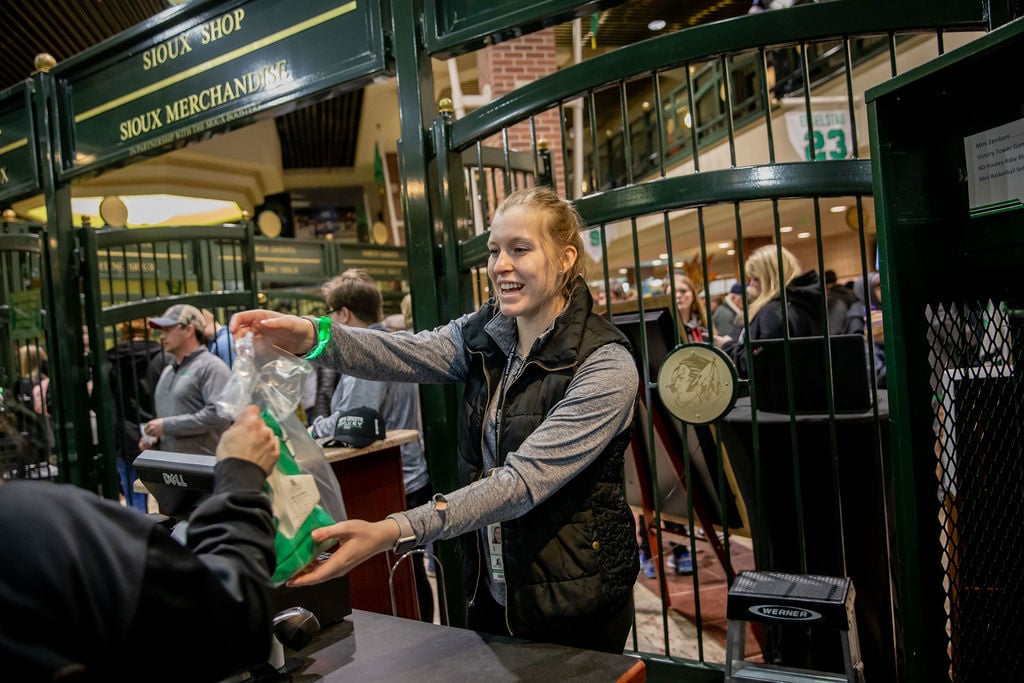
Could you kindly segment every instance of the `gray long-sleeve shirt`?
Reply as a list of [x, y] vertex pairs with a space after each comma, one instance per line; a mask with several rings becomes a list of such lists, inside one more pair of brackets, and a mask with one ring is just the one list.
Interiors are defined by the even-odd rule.
[[[596, 350], [581, 364], [570, 383], [563, 399], [556, 404], [542, 424], [525, 440], [517, 451], [508, 454], [502, 467], [496, 467], [493, 437], [494, 400], [485, 427], [484, 458], [491, 475], [446, 494], [437, 494], [434, 501], [404, 513], [405, 518], [419, 543], [451, 538], [494, 522], [517, 518], [542, 502], [594, 461], [611, 439], [631, 424], [638, 383], [634, 360], [626, 347], [610, 343]], [[329, 343], [318, 361], [345, 373], [372, 379], [422, 383], [463, 382], [469, 370], [465, 360], [462, 330], [468, 315], [431, 331], [391, 333], [333, 325]], [[498, 315], [485, 328], [501, 348], [514, 348], [517, 335], [515, 321]], [[516, 359], [510, 371], [514, 377], [523, 359]], [[550, 328], [537, 343], [551, 333]]]
[[214, 454], [221, 435], [232, 421], [217, 414], [214, 398], [228, 381], [230, 374], [228, 367], [220, 358], [201, 347], [184, 358], [181, 364], [170, 364], [164, 368], [154, 392], [155, 411], [158, 417], [163, 418], [163, 435], [156, 447], [162, 450], [185, 453]]

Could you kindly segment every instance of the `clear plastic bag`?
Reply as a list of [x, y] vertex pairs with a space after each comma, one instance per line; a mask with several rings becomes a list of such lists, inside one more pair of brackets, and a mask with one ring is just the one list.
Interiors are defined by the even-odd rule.
[[339, 484], [319, 445], [311, 438], [295, 414], [306, 376], [311, 372], [311, 364], [278, 348], [254, 344], [251, 333], [235, 342], [235, 357], [230, 378], [215, 402], [219, 413], [233, 419], [249, 404], [257, 405], [265, 422], [276, 434], [282, 447], [279, 461], [267, 479], [272, 501], [276, 532], [275, 545], [277, 565], [272, 578], [275, 584], [283, 583], [307, 566], [317, 556], [337, 541], [315, 544], [311, 537], [312, 530], [347, 518]]

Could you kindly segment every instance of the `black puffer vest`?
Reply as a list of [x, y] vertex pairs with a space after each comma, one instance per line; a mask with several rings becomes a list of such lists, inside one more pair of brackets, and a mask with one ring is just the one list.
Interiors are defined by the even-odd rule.
[[[572, 630], [614, 613], [631, 594], [639, 569], [634, 516], [622, 496], [624, 451], [629, 443], [632, 427], [614, 438], [590, 466], [522, 517], [502, 523], [503, 555], [507, 593], [507, 621], [514, 636], [535, 639]], [[554, 331], [528, 359], [519, 377], [506, 388], [499, 439], [500, 462], [538, 427], [552, 407], [562, 398], [578, 366], [596, 349], [607, 343], [629, 344], [625, 337], [605, 319], [591, 313], [592, 299], [582, 279], [577, 283], [566, 311], [556, 320]], [[482, 475], [482, 428], [490, 396], [498, 389], [508, 358], [483, 328], [497, 312], [497, 305], [489, 302], [465, 325], [464, 334], [470, 369], [459, 420], [460, 448], [459, 475], [462, 486], [476, 480]], [[487, 590], [481, 573], [486, 570], [478, 531], [461, 536], [463, 568], [469, 596]]]

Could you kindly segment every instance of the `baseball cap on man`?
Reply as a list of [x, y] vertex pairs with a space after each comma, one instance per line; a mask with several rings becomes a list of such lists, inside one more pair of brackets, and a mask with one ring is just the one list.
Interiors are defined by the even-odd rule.
[[744, 286], [738, 282], [733, 284], [728, 293], [739, 295], [743, 294]]
[[149, 319], [149, 327], [156, 329], [173, 326], [178, 324], [185, 325], [192, 325], [201, 332], [204, 328], [205, 322], [204, 318], [200, 310], [193, 306], [186, 304], [176, 304], [167, 309], [162, 316]]
[[362, 448], [378, 440], [386, 439], [385, 424], [383, 419], [378, 411], [368, 407], [356, 407], [339, 414], [333, 435], [320, 445], [327, 447], [345, 446], [349, 447]]

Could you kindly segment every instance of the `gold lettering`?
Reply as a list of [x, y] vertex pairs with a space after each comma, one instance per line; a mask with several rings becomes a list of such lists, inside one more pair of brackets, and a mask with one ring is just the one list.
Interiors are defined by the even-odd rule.
[[[193, 116], [210, 110], [240, 97], [274, 87], [292, 79], [286, 59], [281, 59], [267, 66], [262, 67], [180, 98], [164, 106], [162, 110], [158, 108], [119, 123], [120, 141], [126, 141], [145, 133], [153, 132], [164, 125], [160, 118], [162, 113], [167, 123], [179, 123]], [[211, 121], [204, 124], [204, 130], [216, 125], [220, 125], [227, 121]], [[230, 120], [247, 116], [249, 111], [239, 114], [232, 114]], [[155, 145], [165, 144], [169, 139], [149, 141]], [[190, 135], [202, 131], [181, 132], [182, 135]], [[131, 148], [139, 152], [144, 151], [140, 146]]]
[[177, 36], [154, 47], [145, 50], [142, 57], [143, 65], [143, 70], [146, 71], [173, 60], [191, 51], [191, 47], [189, 43], [188, 34], [186, 33]]
[[9, 182], [8, 172], [6, 167], [0, 167], [0, 184], [5, 184]]
[[124, 141], [155, 130], [163, 126], [160, 116], [162, 111], [158, 108], [146, 112], [142, 115], [135, 116], [119, 124], [120, 140]]
[[239, 8], [220, 16], [200, 26], [201, 44], [206, 45], [226, 36], [236, 31], [241, 29], [241, 24], [245, 16], [245, 9]]

